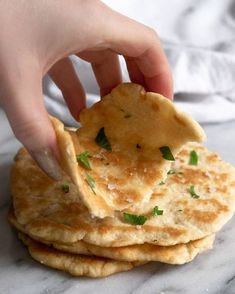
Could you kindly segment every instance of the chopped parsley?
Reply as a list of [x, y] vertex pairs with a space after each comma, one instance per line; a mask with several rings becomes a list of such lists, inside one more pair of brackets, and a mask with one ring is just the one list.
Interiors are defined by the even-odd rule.
[[95, 139], [95, 141], [97, 144], [98, 145], [105, 149], [109, 151], [112, 151], [112, 148], [110, 142], [109, 142], [107, 137], [106, 136], [105, 131], [103, 126], [99, 131]]
[[154, 216], [159, 215], [163, 215], [163, 213], [164, 211], [158, 208], [160, 207], [156, 206], [153, 208], [153, 215], [156, 215]]
[[172, 169], [168, 171], [167, 174], [168, 175], [172, 175], [177, 174], [181, 175], [184, 173], [180, 171], [176, 171], [175, 169]]
[[124, 211], [123, 216], [125, 221], [132, 224], [138, 225], [142, 225], [147, 221], [147, 217], [141, 215], [137, 215], [126, 213]]
[[166, 182], [162, 181], [158, 184], [160, 185], [164, 185], [165, 183]]
[[198, 199], [200, 196], [195, 192], [195, 188], [194, 185], [191, 185], [189, 189], [188, 190], [188, 191], [191, 195], [192, 198]]
[[167, 160], [171, 161], [175, 161], [175, 159], [169, 147], [167, 146], [163, 146], [159, 148], [160, 152], [162, 153], [162, 157]]
[[90, 170], [91, 168], [89, 161], [89, 158], [91, 158], [91, 156], [88, 151], [85, 151], [78, 155], [76, 155], [77, 162], [79, 162], [84, 168], [85, 166], [85, 168]]
[[172, 169], [168, 171], [167, 174], [167, 175], [171, 175], [176, 174], [176, 171], [173, 169]]
[[190, 153], [189, 165], [192, 165], [197, 166], [198, 164], [198, 156], [195, 150], [192, 150]]
[[66, 193], [68, 193], [70, 189], [70, 188], [68, 184], [64, 183], [61, 187], [63, 192]]
[[95, 187], [95, 182], [94, 178], [90, 175], [86, 173], [86, 180], [88, 184], [92, 190], [94, 194], [96, 194], [95, 189], [94, 191]]

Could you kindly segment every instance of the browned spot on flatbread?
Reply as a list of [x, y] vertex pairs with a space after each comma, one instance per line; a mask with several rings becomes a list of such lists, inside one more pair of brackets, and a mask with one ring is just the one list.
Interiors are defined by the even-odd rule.
[[130, 189], [123, 191], [119, 191], [118, 189], [114, 189], [110, 192], [115, 196], [116, 193], [117, 197], [114, 198], [114, 203], [117, 205], [123, 205], [129, 203], [133, 203], [140, 200], [142, 196], [139, 192], [138, 194], [134, 189]]
[[163, 198], [167, 196], [166, 193], [167, 192], [167, 188], [163, 187], [161, 187], [161, 192], [159, 191], [155, 192], [152, 194], [151, 199], [152, 201], [156, 201], [161, 198]]
[[228, 177], [229, 177], [227, 173], [223, 173], [218, 175], [219, 180], [223, 181], [227, 181]]
[[227, 173], [222, 173], [211, 171], [210, 172], [211, 176], [212, 174], [213, 180], [216, 184], [218, 187], [219, 188], [223, 189], [220, 191], [225, 191], [223, 185], [223, 184], [229, 180], [229, 174]]
[[[167, 226], [163, 228], [162, 227], [146, 225], [142, 225], [144, 226], [141, 226], [141, 230], [144, 232], [152, 233], [157, 232], [162, 232], [167, 234], [173, 237], [173, 236], [177, 237], [185, 232], [185, 230], [183, 229], [178, 229], [170, 227], [167, 227]], [[124, 230], [128, 232], [128, 231], [132, 231], [134, 229], [129, 227], [123, 227]], [[136, 229], [138, 232], [139, 228], [138, 227], [137, 229], [135, 225], [135, 231]]]
[[217, 192], [218, 192], [222, 193], [226, 195], [226, 194], [228, 191], [228, 187], [226, 186], [221, 187], [220, 185], [220, 187], [216, 187]]
[[126, 177], [119, 178], [115, 178], [117, 177], [111, 175], [107, 175], [107, 183], [115, 183], [116, 186], [117, 184], [117, 186], [125, 184], [128, 180]]
[[119, 152], [104, 152], [106, 158], [108, 162], [113, 163], [111, 164], [117, 165], [121, 168], [126, 167], [128, 161], [129, 163], [130, 159], [129, 157], [124, 155]]
[[215, 153], [212, 154], [208, 155], [207, 154], [206, 158], [209, 163], [212, 163], [218, 160], [219, 158], [219, 156]]
[[184, 157], [185, 157], [189, 155], [189, 151], [184, 149], [182, 149], [178, 154], [176, 157], [178, 159], [183, 161], [184, 159], [181, 158]]
[[18, 163], [16, 163], [16, 165], [12, 170], [12, 174], [11, 174], [13, 181], [17, 181], [16, 180], [17, 177], [21, 176], [22, 180], [22, 183], [27, 182], [28, 182], [28, 184], [33, 190], [35, 194], [40, 195], [47, 189], [48, 185], [49, 185], [53, 184], [54, 180], [49, 177], [40, 169], [38, 167], [34, 161], [29, 157], [32, 164], [31, 165], [28, 169], [28, 173], [20, 173], [20, 167], [22, 166], [23, 162], [21, 162], [20, 161], [20, 157], [25, 155], [25, 156], [29, 155], [25, 149], [22, 149], [22, 151], [19, 156], [19, 157], [15, 160], [20, 162]]
[[184, 212], [190, 220], [191, 218], [195, 220], [195, 222], [201, 223], [205, 223], [209, 224], [214, 223], [217, 218], [225, 213], [229, 212], [229, 208], [225, 205], [221, 204], [220, 202], [215, 199], [211, 198], [213, 199], [198, 199], [196, 204], [194, 208], [185, 208]]
[[188, 206], [186, 205], [190, 202], [187, 200], [176, 200], [175, 203], [177, 207], [184, 206]]
[[218, 216], [217, 213], [213, 212], [204, 212], [199, 210], [195, 210], [190, 213], [187, 213], [187, 211], [185, 211], [185, 214], [189, 216], [194, 218], [197, 222], [208, 223], [213, 223]]
[[235, 181], [232, 181], [230, 184], [230, 186], [235, 187]]
[[137, 172], [142, 179], [149, 185], [153, 185], [155, 181], [155, 178], [156, 176], [162, 179], [163, 175], [162, 171], [159, 171], [154, 164], [146, 159], [143, 159], [139, 161], [137, 165]]
[[160, 110], [159, 107], [156, 103], [152, 103], [152, 109], [156, 112], [158, 112]]
[[197, 170], [195, 169], [185, 168], [184, 171], [183, 175], [179, 174], [172, 175], [170, 178], [170, 179], [173, 183], [177, 183], [192, 184], [192, 185], [195, 184], [204, 183], [209, 177], [206, 172], [198, 169]]

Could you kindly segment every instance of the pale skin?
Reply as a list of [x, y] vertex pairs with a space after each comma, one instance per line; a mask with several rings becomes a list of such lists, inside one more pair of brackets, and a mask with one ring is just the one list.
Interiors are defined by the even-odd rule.
[[55, 134], [43, 102], [42, 83], [43, 76], [48, 73], [61, 91], [73, 117], [78, 121], [80, 112], [85, 106], [86, 97], [81, 83], [68, 56], [72, 54], [91, 63], [102, 96], [106, 95], [116, 86], [122, 82], [122, 78], [118, 59], [118, 55], [124, 56], [131, 81], [143, 85], [147, 91], [157, 92], [171, 99], [173, 95], [173, 85], [170, 69], [157, 34], [151, 29], [112, 10], [100, 1], [96, 0], [0, 0], [0, 101], [6, 113], [16, 138], [25, 146], [44, 171], [50, 176], [56, 179], [60, 179], [60, 170], [57, 161], [59, 157]]

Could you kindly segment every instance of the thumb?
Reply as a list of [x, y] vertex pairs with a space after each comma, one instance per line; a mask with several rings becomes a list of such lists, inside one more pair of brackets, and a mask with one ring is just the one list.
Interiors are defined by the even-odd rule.
[[56, 136], [43, 102], [41, 79], [40, 73], [36, 74], [34, 70], [29, 74], [21, 72], [17, 78], [15, 74], [8, 75], [11, 79], [1, 81], [1, 101], [14, 133], [16, 137], [26, 148], [42, 169], [51, 177], [57, 180], [61, 178], [61, 173], [59, 165], [57, 161], [59, 154], [57, 147]]

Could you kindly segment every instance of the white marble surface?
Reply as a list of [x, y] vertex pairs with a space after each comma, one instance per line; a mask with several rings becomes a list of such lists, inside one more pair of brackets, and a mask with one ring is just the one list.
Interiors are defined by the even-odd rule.
[[[103, 279], [94, 280], [87, 278], [75, 278], [63, 273], [47, 268], [32, 260], [23, 246], [16, 238], [6, 220], [6, 216], [10, 201], [9, 184], [9, 171], [13, 156], [19, 144], [13, 137], [3, 114], [0, 109], [0, 194], [0, 294], [35, 294], [64, 293], [68, 294], [79, 293], [99, 293], [126, 294], [124, 293], [146, 294], [151, 293], [158, 294], [199, 294], [203, 293], [224, 294], [235, 294], [235, 217], [230, 221], [217, 236], [214, 249], [205, 253], [198, 257], [191, 263], [181, 266], [174, 266], [157, 263], [152, 263], [135, 269], [129, 272], [117, 274]], [[208, 136], [207, 144], [210, 148], [219, 152], [225, 160], [229, 161], [235, 165], [235, 121], [228, 123], [204, 126]]]

